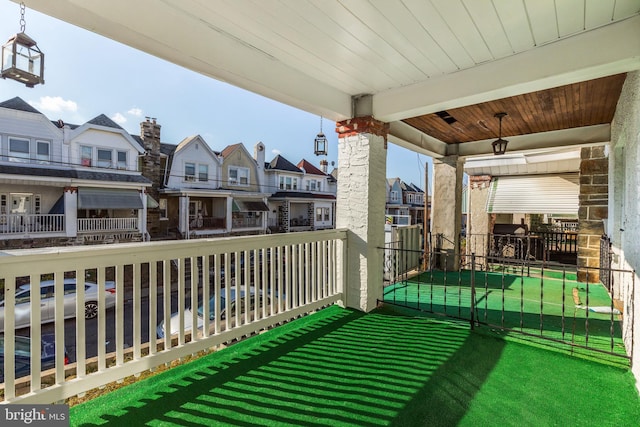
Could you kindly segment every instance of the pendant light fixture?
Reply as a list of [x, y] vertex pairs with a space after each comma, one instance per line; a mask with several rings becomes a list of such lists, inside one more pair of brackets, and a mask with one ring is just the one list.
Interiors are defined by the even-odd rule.
[[323, 119], [321, 115], [320, 120], [320, 131], [317, 135], [314, 141], [314, 153], [318, 156], [323, 155], [327, 156], [327, 139], [322, 130], [322, 125]]
[[495, 113], [494, 117], [498, 118], [500, 123], [499, 128], [499, 138], [492, 142], [492, 146], [494, 155], [502, 155], [506, 153], [506, 151], [508, 140], [502, 139], [501, 135], [502, 131], [502, 121], [503, 117], [507, 116], [507, 113], [503, 112]]
[[20, 5], [21, 13], [20, 24], [21, 28], [20, 32], [11, 37], [2, 47], [1, 60], [0, 77], [12, 79], [24, 84], [31, 88], [38, 84], [44, 84], [44, 53], [40, 51], [35, 41], [24, 33], [26, 24], [24, 17], [25, 9], [23, 1]]

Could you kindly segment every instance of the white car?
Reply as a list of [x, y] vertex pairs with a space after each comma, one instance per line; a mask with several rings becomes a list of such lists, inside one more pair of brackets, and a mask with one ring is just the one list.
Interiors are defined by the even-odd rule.
[[[15, 298], [15, 329], [30, 327], [31, 319], [31, 287], [29, 283], [18, 287]], [[54, 280], [41, 281], [40, 290], [41, 323], [49, 323], [55, 320]], [[64, 319], [76, 318], [76, 278], [64, 278]], [[90, 319], [95, 318], [98, 313], [98, 284], [90, 282], [85, 282], [84, 311], [85, 318]], [[105, 308], [115, 307], [115, 283], [108, 280], [105, 284]], [[0, 291], [0, 331], [4, 331], [5, 309], [4, 293]]]
[[[220, 310], [219, 319], [224, 319], [227, 313], [235, 314], [235, 310], [237, 290], [235, 286], [229, 288], [230, 301], [226, 301], [226, 295], [225, 288], [221, 289], [220, 302]], [[193, 327], [192, 322], [192, 312], [191, 308], [186, 308], [183, 313], [184, 323], [184, 329], [185, 333], [190, 333]], [[173, 313], [169, 320], [169, 335], [177, 334], [179, 330], [179, 313]], [[197, 328], [202, 330], [204, 322], [204, 308], [201, 304], [197, 309]], [[215, 302], [216, 296], [212, 295], [209, 300], [209, 316], [210, 320], [215, 319]], [[157, 328], [157, 334], [158, 338], [163, 338], [167, 333], [166, 326], [166, 322], [162, 321]], [[255, 307], [255, 287], [249, 287], [250, 301], [250, 308], [252, 311]], [[241, 287], [240, 296], [240, 309], [243, 314], [245, 307], [245, 290]], [[260, 297], [261, 302], [262, 304], [262, 297]]]

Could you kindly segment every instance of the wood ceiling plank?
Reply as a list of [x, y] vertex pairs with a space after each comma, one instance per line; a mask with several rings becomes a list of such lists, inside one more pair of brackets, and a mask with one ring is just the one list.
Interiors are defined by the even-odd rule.
[[449, 144], [465, 142], [480, 141], [499, 137], [499, 121], [494, 117], [497, 112], [504, 112], [508, 114], [502, 121], [502, 137], [518, 136], [611, 123], [626, 74], [620, 74], [589, 81], [577, 83], [545, 90], [449, 110], [447, 112], [458, 121], [450, 126], [435, 113], [404, 120], [404, 122], [437, 139]]

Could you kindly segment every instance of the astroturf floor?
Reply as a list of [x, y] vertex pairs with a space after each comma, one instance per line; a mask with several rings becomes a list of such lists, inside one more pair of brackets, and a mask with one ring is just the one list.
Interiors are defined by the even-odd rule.
[[[594, 312], [589, 309], [612, 309], [612, 300], [602, 284], [586, 284], [575, 280], [575, 274], [560, 274], [556, 272], [545, 272], [545, 276], [528, 276], [498, 272], [476, 272], [474, 276], [475, 284], [475, 319], [483, 323], [604, 351], [620, 355], [626, 354], [620, 326], [620, 314]], [[434, 271], [425, 273], [385, 287], [383, 300], [386, 302], [463, 319], [471, 319], [471, 271], [449, 272]]]
[[256, 426], [543, 426], [637, 426], [640, 415], [640, 402], [631, 373], [627, 369], [586, 360], [469, 329], [467, 324], [430, 318], [410, 310], [384, 307], [370, 314], [334, 306], [235, 344], [227, 348], [112, 392], [71, 408], [71, 425], [156, 426]]

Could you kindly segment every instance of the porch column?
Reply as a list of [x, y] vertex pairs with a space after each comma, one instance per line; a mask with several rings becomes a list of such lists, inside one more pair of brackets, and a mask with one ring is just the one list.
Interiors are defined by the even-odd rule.
[[386, 192], [386, 139], [389, 125], [376, 120], [369, 116], [350, 119], [337, 123], [338, 141], [338, 183], [336, 207], [336, 229], [344, 228], [348, 230], [348, 243], [346, 251], [346, 264], [338, 264], [338, 281], [345, 284], [346, 306], [368, 312], [376, 307], [377, 299], [382, 299], [383, 277], [383, 253], [382, 248], [384, 244], [384, 220]]
[[189, 227], [189, 197], [183, 195], [179, 197], [179, 221], [178, 226], [179, 230], [183, 237], [188, 239]]
[[233, 197], [229, 196], [227, 196], [226, 201], [227, 199], [226, 206], [226, 231], [227, 233], [231, 233], [232, 229], [232, 215]]
[[479, 258], [478, 262], [485, 264], [485, 258], [481, 258], [487, 256], [487, 239], [492, 230], [493, 223], [492, 218], [492, 214], [487, 213], [487, 201], [489, 193], [491, 179], [490, 175], [469, 176], [469, 199], [467, 225], [466, 246], [466, 254], [470, 254], [475, 253]]
[[65, 232], [67, 237], [77, 237], [77, 221], [78, 199], [78, 187], [64, 187], [64, 210]]
[[438, 267], [450, 271], [459, 269], [459, 250], [462, 208], [462, 191], [463, 163], [456, 154], [434, 160], [434, 191], [432, 201], [432, 232], [436, 247], [436, 251], [440, 251], [440, 255], [437, 259]]
[[580, 187], [578, 217], [579, 221], [578, 238], [578, 254], [577, 261], [579, 281], [595, 283], [599, 282], [600, 246], [600, 241], [604, 231], [604, 222], [608, 217], [608, 157], [604, 146], [581, 148], [580, 181]]
[[138, 230], [142, 235], [143, 241], [147, 241], [147, 194], [144, 188], [140, 192], [141, 199], [143, 207], [142, 209], [138, 209]]

